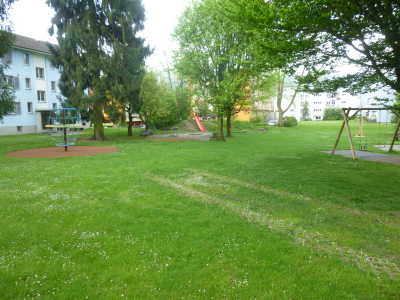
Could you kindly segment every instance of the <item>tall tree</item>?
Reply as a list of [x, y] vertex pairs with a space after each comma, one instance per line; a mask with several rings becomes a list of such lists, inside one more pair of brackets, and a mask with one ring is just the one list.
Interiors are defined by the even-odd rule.
[[225, 115], [227, 119], [227, 137], [231, 136], [231, 118], [245, 107], [250, 107], [251, 103], [250, 94], [250, 83], [249, 72], [244, 71], [240, 72], [229, 72], [225, 72], [224, 80], [220, 84], [224, 91], [221, 96], [225, 98], [223, 102], [225, 106]]
[[[283, 116], [290, 108], [293, 104], [296, 96], [300, 89], [302, 84], [302, 80], [304, 76], [305, 68], [303, 68], [302, 74], [293, 78], [289, 78], [292, 80], [288, 80], [286, 72], [278, 69], [273, 74], [275, 82], [276, 81], [277, 101], [277, 105], [279, 117], [279, 125], [284, 128], [284, 121]], [[285, 89], [287, 89], [294, 94], [290, 94], [289, 104], [284, 108], [282, 107], [283, 103], [283, 95]]]
[[113, 95], [128, 114], [128, 136], [132, 136], [133, 114], [139, 114], [142, 104], [139, 97], [142, 81], [145, 74], [145, 59], [151, 55], [154, 51], [148, 46], [143, 45], [145, 41], [143, 38], [135, 36], [131, 36], [128, 42], [128, 44], [133, 51], [124, 51], [119, 44], [112, 58], [112, 63], [114, 72], [111, 75], [111, 84], [110, 89], [113, 90]]
[[145, 123], [147, 130], [151, 122], [152, 118], [156, 116], [161, 117], [168, 115], [169, 109], [176, 102], [174, 94], [170, 89], [169, 84], [160, 76], [153, 72], [147, 72], [142, 80], [142, 84], [139, 99], [140, 97], [141, 106], [139, 114], [140, 119]]
[[10, 89], [10, 87], [5, 79], [5, 72], [9, 67], [9, 62], [6, 54], [11, 51], [13, 42], [15, 40], [15, 36], [11, 32], [11, 26], [8, 20], [9, 18], [9, 10], [11, 9], [11, 5], [17, 0], [0, 0], [0, 59], [1, 57], [0, 66], [0, 121], [3, 121], [4, 116], [8, 115], [14, 111], [14, 105], [15, 95], [14, 90]]
[[174, 93], [177, 101], [177, 120], [187, 119], [189, 115], [189, 111], [191, 110], [191, 104], [189, 100], [191, 95], [191, 91], [188, 87], [188, 80], [186, 76], [177, 72], [170, 64], [168, 60], [167, 53], [164, 51], [165, 63], [161, 63], [161, 64], [166, 75], [171, 89]]
[[[223, 119], [229, 110], [229, 117], [237, 97], [228, 97], [233, 91], [241, 94], [243, 91], [232, 89], [234, 86], [239, 87], [238, 79], [230, 81], [225, 79], [227, 72], [233, 77], [233, 73], [243, 74], [249, 71], [247, 67], [250, 62], [251, 47], [247, 43], [248, 39], [243, 30], [234, 23], [227, 19], [223, 12], [230, 6], [229, 1], [204, 0], [194, 3], [184, 11], [172, 37], [179, 43], [179, 51], [175, 53], [175, 65], [178, 71], [189, 78], [194, 90], [194, 95], [208, 103], [212, 104], [218, 117], [218, 131], [216, 140], [224, 141], [223, 126]], [[232, 83], [228, 92], [228, 83]]]
[[308, 100], [303, 101], [305, 102], [301, 102], [301, 121], [309, 121], [311, 120], [309, 116], [309, 104]]
[[[105, 140], [103, 124], [103, 107], [109, 102], [107, 95], [112, 75], [118, 72], [112, 59], [114, 54], [119, 53], [123, 58], [128, 55], [135, 57], [136, 49], [132, 47], [132, 40], [140, 30], [144, 28], [145, 13], [141, 0], [47, 0], [48, 5], [55, 10], [55, 15], [52, 20], [52, 26], [49, 30], [50, 34], [54, 34], [54, 26], [57, 26], [57, 39], [59, 44], [58, 48], [48, 45], [53, 55], [53, 64], [62, 68], [61, 82], [64, 87], [61, 91], [66, 96], [80, 102], [84, 101], [84, 105], [92, 108], [90, 117], [94, 124], [94, 134], [92, 139], [99, 140]], [[88, 89], [93, 92], [86, 97], [83, 92]]]

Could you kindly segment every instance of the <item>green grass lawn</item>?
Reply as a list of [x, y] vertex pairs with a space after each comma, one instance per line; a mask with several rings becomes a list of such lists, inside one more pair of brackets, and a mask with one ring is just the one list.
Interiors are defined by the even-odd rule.
[[[109, 142], [89, 142], [90, 130], [80, 135], [78, 145], [119, 147], [119, 152], [96, 156], [38, 159], [5, 157], [5, 153], [17, 150], [55, 146], [49, 135], [0, 136], [0, 299], [400, 299], [400, 175], [399, 166], [329, 155], [319, 151], [331, 150], [342, 122], [300, 122], [296, 128], [269, 127], [266, 133], [250, 132], [234, 134], [227, 142], [150, 142], [139, 135], [140, 129], [134, 129], [134, 137], [127, 138], [127, 128], [105, 128]], [[385, 140], [389, 144], [395, 128], [391, 125], [368, 124], [368, 151], [385, 153], [372, 145]], [[345, 130], [337, 149], [350, 149]], [[237, 123], [232, 131], [240, 131], [247, 127]], [[353, 139], [357, 149], [359, 140]], [[353, 133], [356, 124], [351, 122]]]

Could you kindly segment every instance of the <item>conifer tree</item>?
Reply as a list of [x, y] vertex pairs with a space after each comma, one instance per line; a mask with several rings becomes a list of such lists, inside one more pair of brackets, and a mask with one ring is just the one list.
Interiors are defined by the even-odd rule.
[[[69, 102], [79, 104], [86, 109], [90, 108], [90, 118], [94, 125], [94, 133], [92, 140], [105, 140], [103, 124], [103, 108], [109, 101], [108, 95], [110, 86], [116, 86], [112, 82], [120, 72], [116, 58], [137, 57], [133, 42], [138, 32], [144, 29], [145, 12], [141, 0], [47, 0], [48, 5], [55, 10], [55, 15], [52, 20], [52, 26], [49, 30], [50, 34], [54, 34], [54, 25], [57, 29], [57, 38], [59, 45], [58, 49], [49, 45], [53, 57], [52, 64], [62, 68], [62, 75], [60, 79], [60, 90], [65, 98], [66, 96]], [[126, 76], [130, 76], [127, 72]]]
[[0, 62], [0, 121], [7, 115], [14, 111], [15, 95], [14, 90], [10, 89], [7, 83], [4, 79], [4, 71], [9, 68], [9, 64], [5, 56], [11, 50], [13, 41], [14, 41], [15, 37], [11, 32], [11, 29], [8, 23], [9, 13], [12, 4], [17, 1], [13, 0], [0, 0], [0, 58], [2, 58]]
[[113, 72], [111, 75], [110, 81], [111, 85], [110, 87], [113, 91], [113, 95], [119, 104], [123, 106], [128, 115], [128, 136], [132, 136], [133, 114], [139, 114], [141, 109], [142, 103], [139, 97], [142, 81], [145, 74], [145, 59], [153, 53], [149, 46], [145, 46], [143, 38], [133, 36], [127, 41], [131, 51], [125, 51], [118, 45], [111, 60]]

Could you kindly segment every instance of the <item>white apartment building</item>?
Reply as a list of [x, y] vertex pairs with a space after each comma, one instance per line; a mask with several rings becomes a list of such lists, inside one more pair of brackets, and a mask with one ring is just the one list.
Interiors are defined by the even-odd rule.
[[[337, 96], [327, 93], [323, 93], [315, 95], [304, 93], [297, 93], [295, 100], [290, 109], [286, 112], [284, 116], [294, 116], [300, 122], [301, 115], [302, 103], [306, 101], [309, 103], [309, 117], [314, 121], [322, 120], [325, 108], [333, 107], [344, 108], [357, 108], [361, 107], [365, 108], [382, 107], [384, 106], [375, 100], [375, 97], [381, 98], [385, 97], [391, 99], [391, 103], [393, 103], [395, 99], [395, 93], [388, 93], [384, 91], [379, 91], [355, 96], [340, 90]], [[377, 111], [372, 109], [367, 116], [373, 121], [380, 122], [390, 122], [391, 112], [385, 111]], [[288, 105], [293, 94], [293, 90], [284, 91], [282, 108], [285, 109]], [[361, 115], [366, 116], [368, 112], [362, 110]], [[276, 99], [274, 102], [275, 107], [274, 107], [277, 112], [276, 103]]]

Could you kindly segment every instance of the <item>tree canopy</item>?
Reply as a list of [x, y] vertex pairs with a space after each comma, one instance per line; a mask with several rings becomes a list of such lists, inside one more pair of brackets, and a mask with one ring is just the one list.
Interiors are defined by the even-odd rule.
[[[329, 72], [344, 63], [357, 67], [352, 74], [331, 76], [327, 79], [320, 81], [315, 80], [322, 72], [315, 72], [314, 77], [311, 72], [305, 77], [313, 85], [304, 85], [309, 92], [316, 91], [335, 91], [341, 87], [353, 94], [368, 92], [385, 87], [400, 92], [400, 33], [398, 29], [400, 25], [400, 2], [393, 0], [377, 0], [354, 1], [340, 0], [336, 1], [316, 0], [299, 1], [295, 0], [235, 0], [236, 5], [242, 9], [242, 19], [248, 19], [246, 26], [256, 37], [254, 41], [258, 48], [272, 55], [276, 59], [271, 61], [276, 64], [285, 61], [291, 62], [309, 57], [312, 64], [324, 64]], [[268, 43], [272, 36], [276, 43]]]
[[204, 0], [194, 3], [184, 11], [172, 37], [179, 43], [179, 50], [174, 55], [176, 70], [189, 78], [195, 97], [213, 105], [218, 117], [218, 134], [216, 140], [224, 140], [223, 127], [223, 117], [227, 116], [230, 121], [231, 114], [235, 111], [235, 107], [243, 105], [243, 100], [250, 99], [242, 95], [247, 91], [243, 88], [249, 81], [249, 74], [248, 65], [250, 61], [251, 49], [248, 44], [248, 37], [240, 27], [225, 16], [224, 12], [230, 5], [228, 1]]
[[[109, 101], [107, 94], [110, 88], [115, 86], [115, 74], [120, 75], [122, 67], [118, 67], [121, 58], [131, 57], [136, 60], [139, 50], [135, 47], [137, 40], [135, 35], [144, 28], [145, 12], [141, 0], [47, 0], [47, 4], [55, 10], [55, 15], [52, 20], [51, 35], [54, 31], [54, 26], [57, 27], [57, 39], [59, 44], [58, 48], [48, 45], [53, 55], [53, 64], [62, 68], [60, 88], [63, 95], [71, 101], [81, 104], [84, 109], [91, 108], [91, 119], [94, 124], [94, 134], [92, 138], [98, 140], [104, 140], [103, 117], [102, 107]], [[123, 76], [136, 76], [128, 72]], [[90, 94], [84, 94], [85, 90], [91, 90]]]

